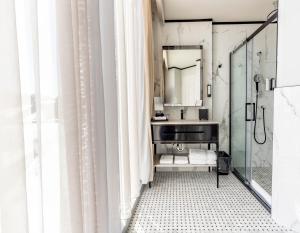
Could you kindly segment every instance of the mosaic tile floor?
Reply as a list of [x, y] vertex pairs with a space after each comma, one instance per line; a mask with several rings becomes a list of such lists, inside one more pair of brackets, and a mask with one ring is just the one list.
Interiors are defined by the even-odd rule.
[[234, 175], [220, 176], [220, 188], [216, 189], [216, 177], [215, 173], [201, 172], [157, 172], [151, 189], [146, 187], [141, 197], [133, 216], [128, 229], [127, 233], [150, 233], [154, 232], [163, 233], [173, 233], [177, 232], [190, 233], [215, 233], [219, 232], [230, 233], [289, 232], [291, 232], [276, 224], [271, 218], [269, 213], [264, 208], [255, 198], [240, 182]]
[[[272, 168], [270, 167], [253, 167], [252, 170], [252, 180], [253, 180], [263, 188], [268, 194], [272, 195]], [[240, 167], [238, 168], [236, 168], [238, 172], [244, 176], [245, 176], [245, 169]]]
[[271, 195], [272, 193], [272, 168], [270, 167], [255, 167], [253, 168], [252, 169], [252, 179], [256, 181], [267, 193]]

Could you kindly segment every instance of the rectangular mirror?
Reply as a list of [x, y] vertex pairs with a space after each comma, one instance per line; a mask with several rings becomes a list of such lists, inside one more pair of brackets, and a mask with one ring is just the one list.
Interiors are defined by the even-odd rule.
[[203, 96], [203, 88], [202, 49], [202, 45], [197, 45], [195, 46], [163, 46], [163, 52], [164, 86], [164, 106], [202, 106]]

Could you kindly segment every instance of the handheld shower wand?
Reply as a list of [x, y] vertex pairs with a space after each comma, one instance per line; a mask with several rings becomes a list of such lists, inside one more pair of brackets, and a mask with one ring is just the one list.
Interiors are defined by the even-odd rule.
[[259, 91], [259, 84], [261, 81], [261, 76], [258, 74], [257, 73], [254, 77], [254, 81], [256, 84], [256, 93], [260, 92]]
[[253, 79], [256, 85], [256, 103], [255, 112], [254, 129], [254, 139], [256, 143], [261, 145], [266, 143], [266, 137], [265, 120], [265, 107], [263, 106], [261, 106], [263, 113], [263, 121], [264, 135], [264, 139], [261, 143], [256, 137], [256, 128], [258, 107], [258, 103], [259, 85], [260, 81], [261, 83], [262, 77], [262, 76], [258, 74], [256, 74]]

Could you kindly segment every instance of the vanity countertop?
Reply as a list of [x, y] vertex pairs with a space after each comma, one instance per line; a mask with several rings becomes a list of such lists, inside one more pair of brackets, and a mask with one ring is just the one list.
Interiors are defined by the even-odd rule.
[[206, 120], [169, 120], [167, 121], [153, 121], [152, 120], [151, 125], [200, 125], [215, 124], [219, 124], [219, 122]]

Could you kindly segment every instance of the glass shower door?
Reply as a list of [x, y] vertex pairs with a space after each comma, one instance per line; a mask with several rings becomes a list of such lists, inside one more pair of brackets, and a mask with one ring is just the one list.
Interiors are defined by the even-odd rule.
[[230, 54], [230, 65], [231, 71], [230, 78], [230, 102], [231, 106], [230, 113], [230, 151], [232, 158], [232, 166], [235, 172], [252, 191], [264, 201], [267, 205], [271, 206], [272, 186], [272, 168], [273, 146], [273, 115], [274, 95], [273, 90], [276, 85], [277, 47], [277, 23], [271, 23], [272, 18], [268, 25], [263, 25], [255, 34], [248, 37], [247, 40]]
[[248, 79], [248, 100], [256, 104], [256, 121], [248, 122], [249, 126], [247, 129], [250, 139], [249, 149], [251, 152], [250, 158], [251, 174], [251, 178], [250, 183], [253, 189], [271, 206], [272, 184], [272, 169], [273, 147], [273, 116], [274, 94], [272, 90], [270, 90], [270, 79], [276, 79], [277, 37], [277, 24], [270, 24], [265, 28], [251, 40], [247, 43], [248, 51], [247, 67]]
[[245, 118], [246, 116], [245, 105], [247, 97], [247, 87], [246, 83], [247, 73], [247, 46], [243, 45], [240, 49], [238, 49], [235, 53], [231, 54], [231, 81], [230, 85], [231, 89], [230, 93], [231, 109], [231, 126], [230, 130], [231, 138], [231, 142], [230, 146], [231, 150], [231, 155], [233, 159], [233, 167], [238, 174], [244, 179], [246, 179], [246, 140], [246, 123]]

